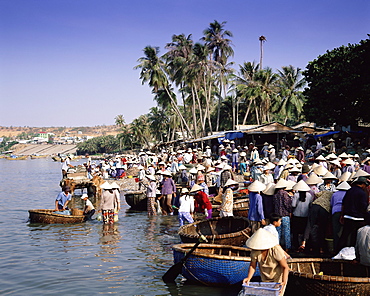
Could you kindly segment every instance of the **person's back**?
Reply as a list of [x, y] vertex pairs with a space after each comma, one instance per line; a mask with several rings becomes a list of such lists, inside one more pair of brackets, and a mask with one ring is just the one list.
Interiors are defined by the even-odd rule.
[[368, 225], [361, 227], [357, 232], [357, 236], [355, 248], [356, 257], [356, 261], [360, 262], [361, 264], [366, 266], [370, 266], [370, 247], [369, 249], [370, 243], [370, 225]]

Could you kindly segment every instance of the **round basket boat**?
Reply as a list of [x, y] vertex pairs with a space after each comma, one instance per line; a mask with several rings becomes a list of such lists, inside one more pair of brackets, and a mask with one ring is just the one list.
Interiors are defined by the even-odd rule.
[[245, 199], [235, 200], [233, 204], [233, 212], [234, 216], [243, 217], [248, 217], [249, 207], [249, 198]]
[[[250, 250], [242, 247], [218, 245], [212, 244], [200, 244], [184, 263], [181, 273], [187, 280], [209, 286], [227, 286], [240, 283], [244, 278], [248, 276], [248, 271], [250, 263]], [[179, 244], [173, 246], [173, 253], [175, 263], [179, 262], [193, 246], [193, 244]]]
[[199, 236], [198, 231], [204, 235], [207, 239], [209, 243], [215, 244], [239, 246], [243, 246], [249, 237], [251, 232], [249, 220], [244, 217], [217, 217], [219, 218], [214, 218], [203, 221], [194, 222], [194, 223], [185, 225], [180, 228], [178, 233], [183, 243], [193, 243], [197, 242]]
[[47, 209], [37, 209], [33, 210], [29, 210], [29, 219], [30, 223], [52, 224], [67, 224], [80, 223], [84, 222], [85, 216], [83, 215], [69, 215], [57, 214], [53, 211], [55, 210]]
[[[289, 261], [288, 265], [291, 269], [289, 276], [288, 288], [292, 288], [299, 292], [302, 296], [307, 295], [314, 296], [325, 295], [334, 296], [370, 295], [370, 267], [358, 264], [353, 264], [349, 261], [317, 258], [296, 258]], [[306, 291], [306, 294], [302, 294], [301, 291]]]
[[127, 203], [131, 208], [130, 207], [131, 210], [140, 211], [147, 211], [147, 198], [145, 193], [141, 191], [133, 191], [123, 194], [125, 195], [125, 199]]

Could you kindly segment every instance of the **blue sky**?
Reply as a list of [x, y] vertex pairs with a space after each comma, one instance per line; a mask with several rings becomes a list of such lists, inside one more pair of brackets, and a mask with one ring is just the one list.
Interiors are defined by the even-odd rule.
[[244, 61], [259, 61], [259, 36], [264, 35], [267, 39], [264, 48], [264, 65], [276, 70], [283, 66], [291, 65], [304, 69], [308, 62], [330, 49], [365, 39], [370, 31], [370, 0], [320, 0], [301, 1], [285, 0], [237, 0], [221, 1], [189, 0], [185, 1], [169, 0], [134, 1], [127, 0], [0, 0], [0, 126], [89, 126], [114, 124], [114, 118], [122, 113], [128, 123], [140, 115], [147, 113], [155, 104], [150, 88], [139, 81], [139, 70], [133, 70], [138, 58], [143, 56], [143, 48], [148, 45], [159, 46], [163, 54], [165, 44], [171, 41], [172, 34], [192, 34], [194, 41], [198, 41], [209, 24], [215, 20], [227, 23], [225, 28], [233, 33], [235, 70]]

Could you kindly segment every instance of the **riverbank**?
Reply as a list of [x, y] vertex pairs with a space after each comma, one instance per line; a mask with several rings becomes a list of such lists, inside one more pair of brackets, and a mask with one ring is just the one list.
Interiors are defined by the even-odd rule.
[[66, 154], [68, 153], [75, 154], [77, 150], [77, 145], [71, 144], [64, 145], [48, 144], [17, 144], [12, 147], [12, 150], [14, 150], [12, 154], [17, 155], [48, 155], [50, 156], [60, 154]]

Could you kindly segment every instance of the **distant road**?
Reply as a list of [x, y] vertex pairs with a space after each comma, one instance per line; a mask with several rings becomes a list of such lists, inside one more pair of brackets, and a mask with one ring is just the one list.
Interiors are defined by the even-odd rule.
[[45, 144], [22, 144], [15, 147], [15, 152], [12, 154], [19, 155], [30, 155], [34, 154], [45, 155], [55, 155], [59, 153], [61, 154], [72, 153], [76, 153], [77, 147], [76, 145], [68, 144], [70, 145], [65, 145]]

